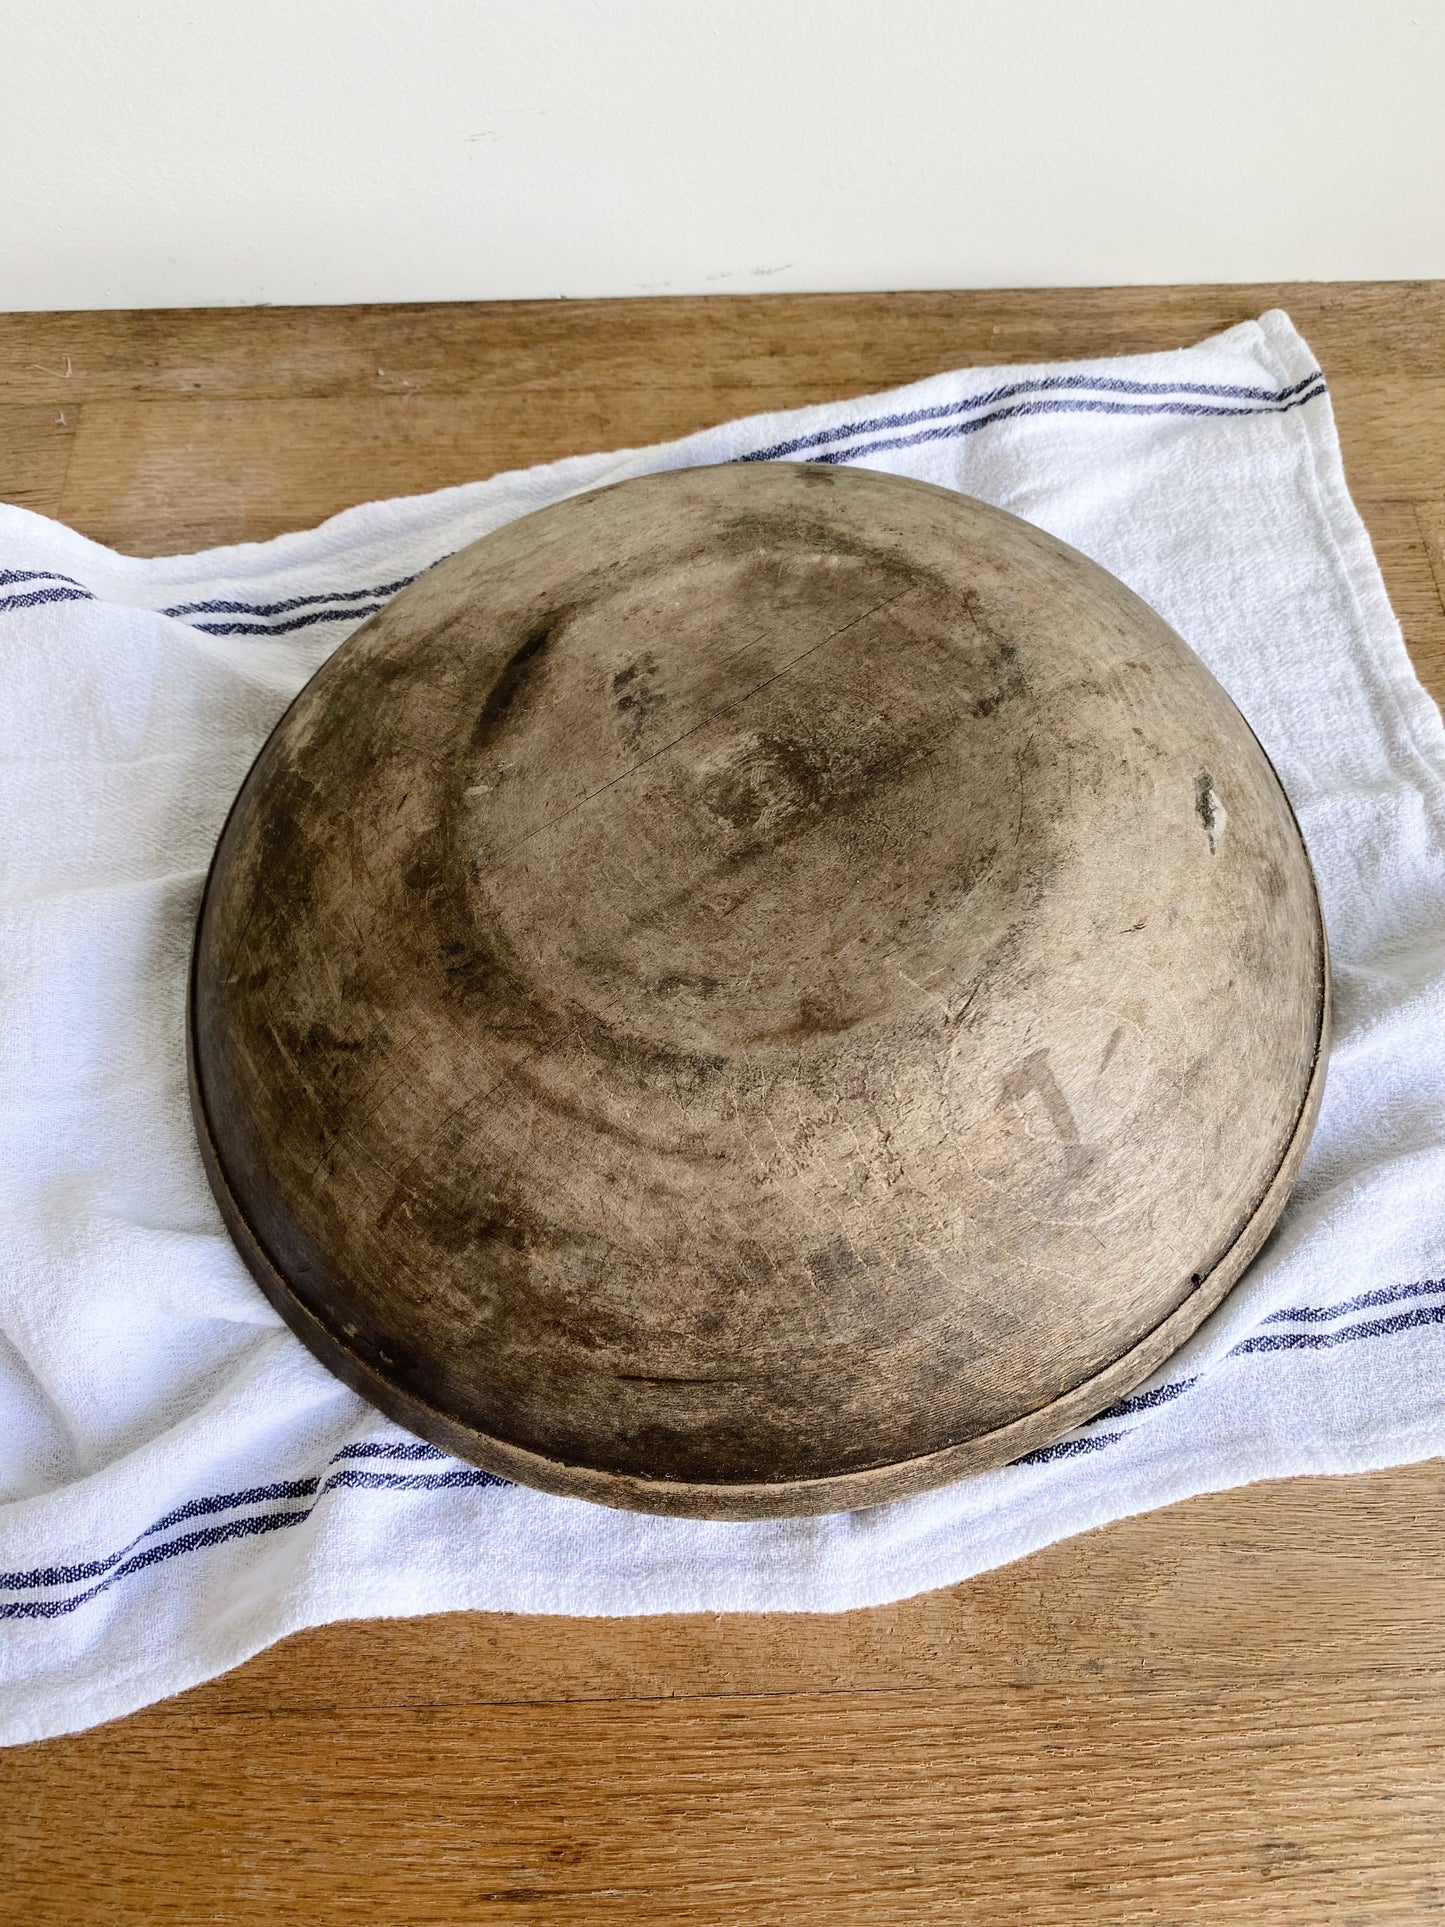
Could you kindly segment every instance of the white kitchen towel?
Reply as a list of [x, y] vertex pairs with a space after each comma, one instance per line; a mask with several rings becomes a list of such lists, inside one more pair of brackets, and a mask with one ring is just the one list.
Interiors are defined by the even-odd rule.
[[[358, 507], [307, 533], [180, 558], [127, 559], [22, 509], [0, 508], [0, 1645], [0, 1739], [17, 1742], [82, 1727], [206, 1679], [296, 1628], [336, 1618], [474, 1608], [585, 1614], [857, 1607], [947, 1584], [1118, 1516], [1264, 1476], [1378, 1467], [1445, 1450], [1445, 740], [1438, 712], [1415, 680], [1341, 466], [1324, 379], [1286, 316], [1274, 312], [1190, 349], [1121, 359], [948, 373], [887, 395], [743, 421], [647, 451], [587, 456], [423, 497]], [[1336, 973], [1337, 1031], [1323, 1112], [1302, 1180], [1275, 1239], [1225, 1305], [1150, 1384], [1049, 1450], [911, 1502], [797, 1522], [713, 1525], [630, 1515], [515, 1488], [412, 1439], [335, 1381], [280, 1324], [223, 1233], [191, 1138], [182, 1043], [187, 949], [204, 874], [232, 794], [289, 697], [353, 627], [421, 569], [505, 521], [571, 493], [658, 468], [779, 458], [871, 465], [971, 492], [1044, 526], [1121, 575], [1201, 653], [1262, 738], [1298, 810], [1322, 890]]]

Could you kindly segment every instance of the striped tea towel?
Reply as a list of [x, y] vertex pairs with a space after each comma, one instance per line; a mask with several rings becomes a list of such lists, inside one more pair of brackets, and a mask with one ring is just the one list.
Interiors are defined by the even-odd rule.
[[[587, 1614], [856, 1607], [952, 1582], [1114, 1517], [1267, 1475], [1361, 1469], [1431, 1455], [1445, 1448], [1445, 733], [1412, 672], [1340, 464], [1325, 383], [1286, 316], [1274, 312], [1191, 349], [1125, 359], [949, 373], [886, 396], [744, 421], [653, 450], [585, 457], [424, 497], [357, 508], [306, 534], [159, 562], [121, 557], [31, 513], [0, 508], [0, 1586], [0, 1737], [13, 1742], [82, 1727], [205, 1679], [296, 1628], [339, 1617], [477, 1608]], [[868, 464], [972, 492], [1042, 525], [1121, 575], [1200, 651], [1262, 737], [1296, 805], [1318, 872], [1337, 972], [1338, 1030], [1323, 1113], [1299, 1190], [1267, 1251], [1219, 1312], [1153, 1382], [1056, 1446], [929, 1496], [857, 1513], [789, 1522], [714, 1525], [625, 1514], [515, 1488], [412, 1439], [331, 1378], [278, 1321], [223, 1233], [192, 1140], [185, 1089], [183, 1010], [188, 945], [204, 873], [231, 796], [288, 698], [358, 622], [431, 562], [504, 522], [570, 493], [662, 467], [777, 458]]]

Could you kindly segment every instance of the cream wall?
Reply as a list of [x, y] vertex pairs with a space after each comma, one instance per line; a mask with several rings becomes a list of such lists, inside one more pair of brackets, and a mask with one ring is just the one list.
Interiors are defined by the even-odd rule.
[[977, 0], [293, 0], [0, 0], [0, 308], [364, 301], [675, 292], [1445, 275], [1445, 0]]

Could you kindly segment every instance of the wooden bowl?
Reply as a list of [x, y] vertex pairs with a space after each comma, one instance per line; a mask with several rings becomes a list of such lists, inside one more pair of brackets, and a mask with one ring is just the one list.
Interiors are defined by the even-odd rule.
[[212, 1185], [246, 1262], [296, 1332], [337, 1374], [397, 1420], [448, 1451], [545, 1490], [643, 1510], [726, 1518], [805, 1514], [894, 1500], [1044, 1446], [1149, 1375], [1227, 1294], [1275, 1222], [1303, 1154], [1321, 1094], [1328, 1016], [1327, 952], [1311, 871], [1289, 803], [1248, 725], [1187, 646], [1117, 579], [1033, 526], [954, 492], [842, 466], [757, 464], [666, 473], [573, 498], [506, 526], [431, 570], [362, 627], [301, 691], [251, 769], [219, 843], [198, 924], [189, 1015], [194, 1113]]

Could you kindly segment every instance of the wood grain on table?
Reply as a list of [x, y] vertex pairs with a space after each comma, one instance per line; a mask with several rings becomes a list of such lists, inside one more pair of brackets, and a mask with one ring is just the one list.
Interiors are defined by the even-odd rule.
[[[0, 1754], [0, 1921], [371, 1923], [791, 1923], [814, 1910], [837, 1927], [988, 1923], [1384, 1924], [1445, 1915], [1445, 1474], [1437, 1463], [1345, 1479], [1281, 1482], [1204, 1498], [1066, 1542], [967, 1584], [888, 1608], [837, 1616], [706, 1615], [593, 1622], [480, 1614], [328, 1627], [294, 1637], [221, 1680], [93, 1732]], [[1445, 284], [1280, 286], [0, 316], [0, 493], [134, 554], [262, 538], [376, 496], [431, 488], [589, 448], [645, 443], [743, 413], [875, 390], [952, 366], [1169, 348], [1279, 304], [1293, 314], [1329, 375], [1349, 477], [1422, 678], [1445, 693]]]

